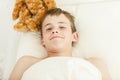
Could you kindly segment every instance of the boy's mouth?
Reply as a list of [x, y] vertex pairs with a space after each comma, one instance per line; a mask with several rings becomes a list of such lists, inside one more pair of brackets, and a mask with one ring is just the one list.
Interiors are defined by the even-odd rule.
[[52, 36], [50, 39], [50, 40], [58, 38], [62, 38], [63, 40], [63, 37], [59, 36]]

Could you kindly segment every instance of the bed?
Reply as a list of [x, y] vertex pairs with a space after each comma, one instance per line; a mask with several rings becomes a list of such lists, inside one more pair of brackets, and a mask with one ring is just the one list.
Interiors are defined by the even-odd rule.
[[[120, 76], [117, 74], [120, 74], [120, 62], [119, 64], [120, 58], [120, 26], [120, 1], [114, 0], [116, 1], [110, 0], [105, 1], [101, 0], [67, 0], [63, 2], [62, 0], [56, 0], [57, 6], [71, 12], [76, 18], [76, 24], [80, 37], [78, 44], [73, 49], [73, 56], [81, 58], [86, 57], [86, 58], [91, 57], [96, 57], [100, 58], [105, 61], [108, 66], [108, 68], [113, 80], [120, 80]], [[14, 0], [10, 1], [6, 0], [1, 0], [0, 3], [0, 10], [2, 10], [0, 17], [0, 22], [1, 20], [0, 27], [0, 75], [1, 80], [8, 80], [9, 75], [15, 63], [20, 57], [25, 55], [29, 55], [37, 57], [43, 57], [48, 56], [46, 55], [44, 50], [39, 43], [39, 37], [40, 39], [39, 33], [28, 32], [26, 33], [21, 33], [14, 31], [12, 26], [16, 22], [12, 21], [11, 15], [14, 4]], [[45, 54], [40, 54], [43, 53]]]

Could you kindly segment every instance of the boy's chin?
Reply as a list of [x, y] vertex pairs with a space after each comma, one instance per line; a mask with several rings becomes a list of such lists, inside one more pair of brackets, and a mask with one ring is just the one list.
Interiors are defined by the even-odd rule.
[[65, 49], [63, 45], [54, 45], [49, 48], [48, 49], [52, 51], [60, 51], [64, 49]]

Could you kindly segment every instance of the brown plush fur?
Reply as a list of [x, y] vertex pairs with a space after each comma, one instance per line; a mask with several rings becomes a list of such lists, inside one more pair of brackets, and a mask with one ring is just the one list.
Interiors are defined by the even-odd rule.
[[13, 11], [12, 16], [13, 20], [19, 19], [19, 20], [14, 26], [14, 28], [16, 31], [23, 32], [31, 31], [36, 32], [39, 30], [39, 25], [42, 18], [46, 12], [47, 10], [52, 9], [56, 7], [56, 4], [54, 0], [16, 0], [16, 1]]

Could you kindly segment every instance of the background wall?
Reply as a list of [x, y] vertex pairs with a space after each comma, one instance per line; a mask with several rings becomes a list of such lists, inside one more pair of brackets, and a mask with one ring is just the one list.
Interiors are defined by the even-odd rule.
[[0, 18], [0, 22], [1, 20], [0, 25], [0, 66], [2, 74], [0, 74], [6, 78], [1, 80], [7, 80], [7, 78], [11, 70], [13, 64], [14, 64], [16, 56], [17, 50], [19, 39], [20, 35], [19, 37], [19, 33], [17, 33], [17, 32], [13, 30], [13, 23], [11, 15], [14, 3], [14, 0], [10, 1], [11, 0], [0, 0], [0, 11], [1, 9]]
[[[112, 76], [113, 80], [120, 80], [120, 78], [118, 74], [120, 74], [120, 62], [119, 64], [120, 58], [119, 60], [120, 56], [120, 0], [64, 0], [66, 1], [60, 0], [56, 0], [58, 6], [71, 12], [75, 15], [78, 23], [80, 23], [80, 26], [82, 27], [79, 27], [80, 31], [80, 38], [81, 38], [79, 43], [81, 50], [78, 52], [82, 53], [83, 56], [87, 57], [91, 56], [95, 56], [103, 58], [107, 63], [109, 67], [110, 72]], [[13, 26], [14, 22], [12, 20], [11, 14], [13, 9], [14, 3], [15, 0], [0, 0], [0, 11], [1, 9], [0, 18], [0, 61], [0, 73], [2, 80], [7, 80], [8, 77], [12, 68], [15, 63], [19, 41], [21, 35], [22, 34], [13, 30]]]

